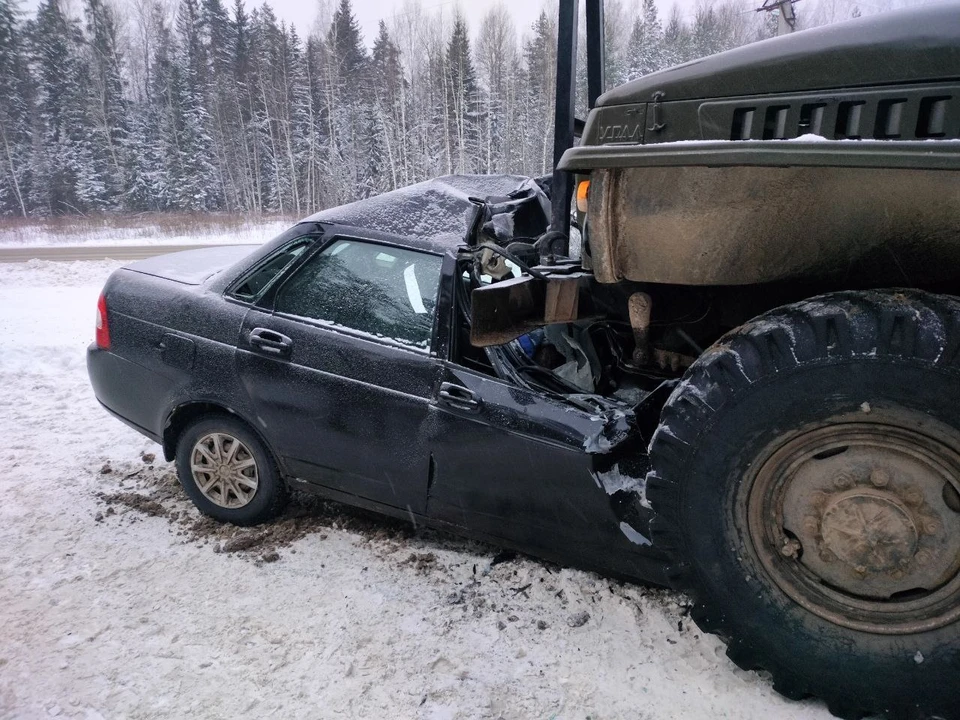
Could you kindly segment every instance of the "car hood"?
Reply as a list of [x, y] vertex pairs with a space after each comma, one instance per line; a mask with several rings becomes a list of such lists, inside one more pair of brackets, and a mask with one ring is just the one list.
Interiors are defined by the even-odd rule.
[[124, 265], [125, 269], [190, 285], [199, 285], [219, 272], [251, 253], [258, 245], [238, 245], [236, 246], [220, 246], [194, 249], [166, 254]]
[[650, 74], [609, 91], [599, 98], [597, 105], [603, 107], [652, 101], [654, 93], [663, 93], [663, 100], [670, 101], [820, 90], [824, 89], [952, 79], [957, 77], [960, 60], [960, 15], [957, 5], [952, 3], [890, 12], [802, 31], [747, 45]]

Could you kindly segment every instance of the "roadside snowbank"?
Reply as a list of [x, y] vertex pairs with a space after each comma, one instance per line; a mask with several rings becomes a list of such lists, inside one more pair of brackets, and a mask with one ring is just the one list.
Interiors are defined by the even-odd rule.
[[0, 461], [0, 548], [0, 717], [222, 717], [573, 718], [777, 718], [783, 720], [830, 717], [822, 704], [785, 702], [759, 675], [739, 671], [725, 657], [719, 640], [702, 634], [686, 619], [683, 598], [667, 591], [621, 584], [587, 573], [500, 555], [491, 547], [410, 529], [322, 502], [296, 506], [277, 528], [241, 530], [203, 521], [184, 498], [158, 448], [109, 416], [97, 405], [85, 377], [84, 350], [92, 335], [96, 297], [114, 262], [43, 263], [0, 266]]

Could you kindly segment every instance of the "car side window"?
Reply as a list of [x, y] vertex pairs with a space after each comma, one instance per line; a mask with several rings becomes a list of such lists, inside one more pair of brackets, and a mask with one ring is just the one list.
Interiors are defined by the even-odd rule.
[[349, 239], [338, 239], [299, 268], [280, 290], [274, 304], [276, 312], [322, 321], [422, 349], [429, 350], [442, 260], [440, 256], [394, 247]]
[[256, 299], [269, 284], [293, 262], [296, 258], [300, 256], [312, 241], [312, 237], [298, 240], [287, 246], [249, 273], [229, 294], [243, 301], [251, 301]]

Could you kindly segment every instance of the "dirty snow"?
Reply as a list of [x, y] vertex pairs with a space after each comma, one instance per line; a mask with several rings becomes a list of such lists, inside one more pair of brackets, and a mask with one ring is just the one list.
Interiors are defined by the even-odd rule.
[[0, 423], [4, 471], [0, 476], [0, 718], [363, 717], [426, 718], [768, 718], [808, 720], [830, 717], [819, 702], [787, 703], [758, 675], [738, 670], [725, 657], [719, 640], [703, 634], [688, 620], [683, 596], [501, 554], [494, 548], [375, 519], [328, 503], [302, 502], [274, 526], [242, 530], [202, 520], [186, 501], [158, 447], [111, 418], [98, 406], [87, 383], [83, 354], [92, 334], [95, 300], [113, 262], [0, 265]]

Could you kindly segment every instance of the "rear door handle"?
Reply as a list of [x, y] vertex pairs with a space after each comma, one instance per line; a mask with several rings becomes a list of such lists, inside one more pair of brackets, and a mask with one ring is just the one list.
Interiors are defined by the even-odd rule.
[[440, 386], [438, 397], [438, 403], [460, 410], [471, 413], [475, 413], [479, 412], [482, 406], [482, 401], [476, 393], [462, 386], [451, 383], [443, 382]]
[[264, 353], [278, 357], [289, 357], [292, 351], [293, 343], [292, 339], [280, 333], [264, 328], [254, 328], [249, 335], [249, 342], [252, 347]]

